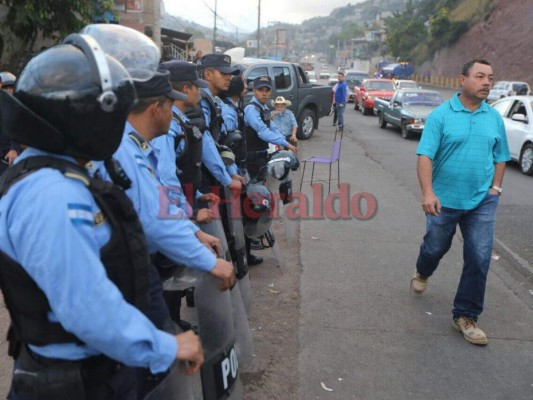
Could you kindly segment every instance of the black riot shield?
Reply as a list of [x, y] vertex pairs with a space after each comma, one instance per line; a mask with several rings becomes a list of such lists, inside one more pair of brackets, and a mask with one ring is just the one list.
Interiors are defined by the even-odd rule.
[[[232, 318], [234, 326], [234, 331], [235, 347], [239, 361], [243, 364], [250, 362], [253, 356], [253, 341], [247, 317], [247, 311], [246, 306], [243, 300], [244, 296], [241, 292], [241, 280], [230, 290], [231, 308]], [[200, 224], [200, 228], [205, 232], [217, 237], [221, 240], [222, 246], [222, 252], [226, 260], [232, 261], [221, 218], [215, 218], [208, 224]], [[248, 273], [244, 282], [248, 284], [243, 286], [247, 292], [248, 298], [251, 298]], [[215, 211], [214, 215], [221, 215]]]
[[224, 190], [224, 200], [226, 211], [224, 218], [227, 218], [226, 236], [228, 241], [228, 245], [232, 260], [234, 264], [239, 287], [247, 316], [251, 308], [251, 291], [245, 242], [245, 237], [241, 212], [242, 208], [241, 202], [242, 200], [241, 196], [233, 196], [232, 191], [226, 187]]
[[233, 320], [231, 293], [227, 291], [222, 292], [218, 289], [219, 281], [211, 275], [206, 274], [195, 288], [195, 304], [198, 321], [198, 330], [204, 350], [205, 360], [201, 370], [203, 400], [221, 400], [225, 399], [238, 400], [243, 398], [240, 392], [239, 365], [235, 343], [235, 332]]

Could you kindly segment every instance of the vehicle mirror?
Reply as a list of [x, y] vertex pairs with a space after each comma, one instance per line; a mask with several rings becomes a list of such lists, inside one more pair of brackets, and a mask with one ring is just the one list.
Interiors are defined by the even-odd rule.
[[249, 91], [253, 91], [253, 87], [254, 87], [253, 81], [249, 81], [247, 84], [247, 90]]
[[523, 114], [513, 114], [511, 118], [512, 120], [526, 123], [527, 121], [527, 117]]

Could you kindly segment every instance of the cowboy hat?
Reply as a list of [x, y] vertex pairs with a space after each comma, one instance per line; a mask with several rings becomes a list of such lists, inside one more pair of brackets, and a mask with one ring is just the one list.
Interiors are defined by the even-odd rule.
[[291, 101], [287, 100], [282, 96], [278, 96], [275, 100], [271, 100], [271, 104], [274, 108], [276, 106], [274, 105], [282, 104], [286, 106], [286, 107], [290, 107], [292, 105]]

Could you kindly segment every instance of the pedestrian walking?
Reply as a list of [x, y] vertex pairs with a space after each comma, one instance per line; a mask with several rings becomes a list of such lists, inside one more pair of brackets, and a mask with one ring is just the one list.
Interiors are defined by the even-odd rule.
[[418, 157], [418, 176], [423, 197], [422, 206], [425, 213], [427, 230], [421, 246], [411, 287], [415, 293], [422, 294], [428, 286], [428, 278], [432, 276], [442, 258], [450, 248], [458, 224], [464, 240], [464, 264], [452, 311], [454, 328], [462, 333], [468, 342], [479, 345], [488, 344], [487, 336], [477, 325], [478, 318], [483, 310], [487, 275], [491, 258], [496, 210], [502, 191], [502, 185], [506, 162], [510, 160], [504, 125], [500, 114], [485, 102], [493, 81], [493, 72], [490, 63], [481, 59], [475, 59], [465, 64], [460, 76], [461, 91], [429, 114], [417, 151]]
[[336, 90], [335, 88], [334, 98], [336, 106], [338, 126], [339, 131], [343, 131], [344, 125], [344, 112], [346, 107], [347, 95], [347, 85], [345, 81], [345, 77], [344, 72], [338, 72], [338, 82]]

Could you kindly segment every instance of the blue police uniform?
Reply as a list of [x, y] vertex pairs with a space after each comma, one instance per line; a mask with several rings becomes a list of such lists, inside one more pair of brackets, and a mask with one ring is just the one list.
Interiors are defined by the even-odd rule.
[[[233, 107], [221, 101], [221, 113], [223, 121], [223, 129], [225, 132], [232, 131], [239, 129], [238, 113]], [[232, 98], [228, 97], [228, 100], [236, 107], [240, 106], [235, 102]]]
[[[30, 346], [32, 351], [44, 357], [71, 360], [80, 360], [103, 353], [112, 358], [128, 365], [148, 368], [154, 373], [163, 372], [169, 368], [177, 355], [177, 344], [174, 336], [158, 330], [140, 311], [125, 301], [121, 293], [108, 277], [100, 259], [100, 251], [110, 239], [110, 226], [101, 215], [100, 209], [83, 181], [75, 176], [67, 177], [58, 171], [48, 168], [43, 168], [31, 174], [13, 185], [0, 201], [0, 250], [21, 265], [47, 297], [51, 308], [48, 318], [52, 322], [59, 321], [66, 331], [72, 333], [84, 343], [53, 344], [42, 346]], [[30, 147], [21, 154], [16, 163], [28, 157], [39, 156], [50, 156], [75, 161], [70, 157], [50, 153]]]
[[[196, 238], [195, 234], [200, 229], [189, 220], [181, 208], [177, 207], [168, 196], [167, 189], [162, 183], [158, 175], [158, 161], [156, 151], [135, 130], [128, 121], [125, 126], [124, 134], [120, 145], [114, 156], [121, 164], [124, 170], [132, 182], [132, 187], [125, 192], [132, 201], [141, 221], [147, 239], [148, 249], [151, 254], [159, 252], [171, 260], [197, 270], [210, 271], [214, 268], [216, 261], [215, 255], [210, 251]], [[106, 172], [99, 168], [103, 176], [107, 176]]]
[[[257, 134], [259, 138], [265, 142], [287, 147], [289, 144], [284, 135], [280, 133], [274, 124], [270, 124], [270, 129], [262, 120], [259, 110], [253, 105], [249, 104], [244, 110], [244, 115], [245, 125], [250, 126]], [[250, 103], [258, 104], [263, 110], [270, 112], [267, 106], [262, 104], [254, 97]]]
[[[215, 142], [209, 131], [205, 131], [203, 135], [203, 144], [202, 151], [203, 149], [202, 161], [203, 163], [215, 178], [224, 186], [228, 186], [232, 180], [231, 175], [237, 174], [238, 170], [237, 166], [233, 164], [227, 167], [224, 164], [216, 147]], [[212, 117], [209, 105], [206, 99], [202, 99], [200, 103], [202, 108], [207, 126], [209, 126]], [[204, 90], [209, 96], [213, 98], [212, 94], [208, 88], [200, 90]], [[220, 134], [226, 135], [225, 131]], [[220, 100], [217, 101], [221, 103]]]
[[[160, 180], [163, 185], [172, 188], [176, 189], [172, 191], [176, 196], [176, 203], [185, 213], [190, 218], [193, 213], [192, 207], [188, 203], [180, 181], [176, 173], [176, 158], [184, 151], [185, 141], [181, 140], [177, 148], [175, 148], [175, 141], [177, 137], [183, 136], [183, 131], [178, 122], [173, 119], [169, 130], [168, 134], [160, 136], [149, 142], [151, 146], [157, 154], [157, 174]], [[173, 112], [179, 115], [184, 121], [188, 122], [187, 117], [175, 106], [172, 107]]]

